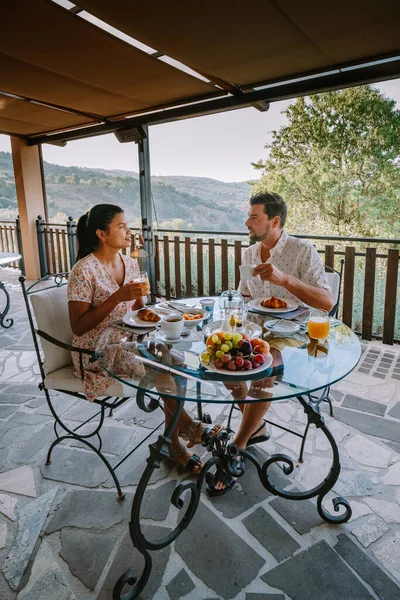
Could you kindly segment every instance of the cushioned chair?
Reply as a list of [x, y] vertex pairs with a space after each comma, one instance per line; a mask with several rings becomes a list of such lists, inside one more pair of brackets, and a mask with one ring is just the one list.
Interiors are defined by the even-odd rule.
[[[73, 333], [70, 326], [67, 295], [67, 274], [62, 273], [51, 276], [47, 276], [26, 287], [24, 277], [20, 277], [21, 284], [42, 379], [39, 388], [44, 391], [48, 405], [55, 420], [55, 428], [56, 438], [49, 448], [46, 464], [50, 464], [51, 454], [54, 447], [64, 440], [77, 440], [93, 450], [108, 468], [117, 488], [119, 498], [124, 498], [115, 470], [101, 451], [101, 443], [100, 431], [104, 422], [105, 412], [109, 409], [110, 413], [133, 396], [133, 388], [115, 380], [106, 391], [107, 396], [95, 399], [92, 403], [99, 406], [99, 411], [84, 424], [95, 419], [93, 430], [87, 434], [77, 433], [83, 424], [72, 430], [63, 422], [53, 406], [49, 392], [51, 390], [64, 393], [87, 401], [83, 391], [83, 378], [82, 355], [95, 356], [91, 350], [81, 349], [72, 346]], [[71, 352], [78, 352], [81, 363], [81, 379], [74, 375]], [[94, 435], [99, 442], [99, 446], [92, 445]], [[64, 430], [61, 436], [57, 430], [57, 424]], [[43, 360], [40, 352], [39, 339], [43, 350]], [[117, 464], [119, 466], [132, 452]], [[34, 324], [33, 313], [36, 320], [37, 328]]]

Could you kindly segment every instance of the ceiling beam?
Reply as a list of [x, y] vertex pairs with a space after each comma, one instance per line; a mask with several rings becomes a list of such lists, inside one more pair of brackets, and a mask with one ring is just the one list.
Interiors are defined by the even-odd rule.
[[59, 133], [52, 135], [41, 135], [27, 137], [28, 146], [54, 141], [70, 141], [113, 132], [119, 129], [127, 128], [145, 124], [158, 124], [242, 108], [260, 102], [275, 102], [313, 94], [392, 79], [400, 77], [400, 58], [384, 63], [370, 65], [315, 77], [289, 83], [275, 84], [268, 88], [239, 95], [231, 96], [165, 110], [161, 110], [105, 124], [84, 129], [77, 128], [73, 131]]

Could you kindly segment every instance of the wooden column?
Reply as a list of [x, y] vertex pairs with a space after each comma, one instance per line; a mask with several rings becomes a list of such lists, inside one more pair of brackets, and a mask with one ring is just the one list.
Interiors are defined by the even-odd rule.
[[40, 278], [40, 269], [37, 238], [35, 225], [37, 216], [46, 214], [39, 150], [38, 146], [29, 147], [23, 139], [11, 137], [11, 142], [14, 172], [18, 205], [25, 270], [27, 279], [34, 280]]

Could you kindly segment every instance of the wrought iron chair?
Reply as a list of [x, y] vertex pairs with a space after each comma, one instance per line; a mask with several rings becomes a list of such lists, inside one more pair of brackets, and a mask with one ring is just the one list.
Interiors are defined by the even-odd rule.
[[[73, 333], [70, 326], [67, 296], [67, 272], [46, 276], [26, 287], [24, 276], [19, 277], [21, 285], [40, 370], [41, 380], [38, 388], [44, 391], [49, 408], [54, 418], [55, 439], [48, 450], [46, 465], [50, 464], [52, 451], [63, 440], [76, 440], [93, 450], [109, 470], [117, 489], [119, 499], [124, 498], [115, 470], [134, 452], [135, 448], [113, 467], [101, 451], [102, 445], [100, 433], [108, 409], [110, 417], [113, 410], [119, 407], [133, 396], [131, 387], [118, 381], [114, 381], [107, 390], [107, 396], [95, 399], [92, 403], [99, 407], [99, 411], [73, 430], [64, 423], [54, 408], [49, 391], [53, 390], [87, 401], [83, 391], [83, 355], [95, 356], [93, 351], [72, 346]], [[79, 353], [82, 378], [74, 376], [71, 352]], [[83, 426], [97, 418], [92, 431], [83, 435], [78, 432]], [[161, 425], [163, 421], [141, 441], [139, 446], [154, 433]], [[39, 339], [43, 350], [43, 360], [40, 352]], [[95, 436], [98, 441], [98, 448], [93, 444]], [[58, 431], [58, 426], [63, 430], [61, 436]], [[35, 316], [37, 327], [33, 324]]]
[[340, 261], [340, 270], [338, 271], [327, 265], [325, 265], [325, 269], [328, 282], [331, 288], [332, 296], [334, 301], [334, 305], [329, 314], [337, 319], [340, 303], [341, 288], [344, 264], [344, 260], [343, 257]]

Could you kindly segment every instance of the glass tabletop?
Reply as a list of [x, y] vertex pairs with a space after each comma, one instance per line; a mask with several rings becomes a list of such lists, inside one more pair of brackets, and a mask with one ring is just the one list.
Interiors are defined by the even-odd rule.
[[[344, 324], [336, 321], [325, 343], [321, 344], [309, 339], [305, 332], [301, 330], [282, 337], [267, 331], [263, 326], [271, 316], [249, 313], [243, 325], [250, 332], [256, 324], [263, 328], [263, 337], [271, 344], [272, 364], [268, 368], [237, 372], [233, 375], [228, 371], [224, 374], [206, 369], [200, 363], [200, 355], [204, 351], [206, 337], [202, 330], [211, 323], [185, 328], [191, 334], [178, 343], [168, 343], [154, 330], [147, 333], [142, 333], [121, 324], [116, 324], [104, 330], [99, 339], [96, 349], [99, 365], [114, 378], [138, 390], [183, 400], [221, 403], [273, 401], [308, 394], [324, 388], [342, 379], [354, 369], [361, 357], [361, 347], [357, 336]], [[217, 308], [214, 312], [214, 321], [220, 320], [221, 316]], [[200, 299], [190, 299], [183, 302], [192, 305]]]
[[1, 252], [0, 253], [0, 266], [9, 264], [10, 263], [18, 260], [21, 259], [21, 255], [17, 253]]

